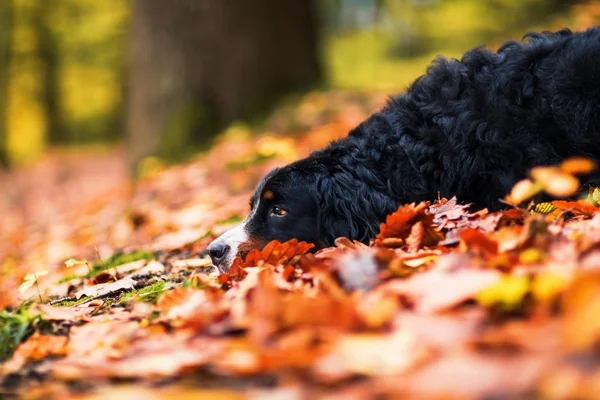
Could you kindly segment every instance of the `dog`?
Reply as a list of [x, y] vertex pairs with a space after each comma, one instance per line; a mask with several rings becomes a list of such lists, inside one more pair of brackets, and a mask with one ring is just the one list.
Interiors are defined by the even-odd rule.
[[293, 238], [315, 244], [315, 249], [331, 246], [337, 237], [345, 237], [367, 243], [378, 232], [381, 221], [402, 204], [434, 199], [440, 192], [444, 197], [456, 196], [461, 201], [495, 210], [502, 207], [500, 200], [534, 166], [556, 164], [566, 157], [583, 156], [596, 161], [600, 160], [600, 28], [593, 28], [575, 34], [568, 30], [527, 34], [522, 42], [508, 41], [495, 52], [480, 47], [469, 51], [460, 60], [438, 57], [420, 77], [402, 94], [390, 98], [386, 106], [351, 131], [348, 136], [312, 153], [308, 157], [272, 171], [261, 180], [251, 198], [251, 212], [242, 224], [223, 234], [209, 245], [208, 251], [214, 265], [226, 273], [234, 259], [275, 239], [282, 242]]

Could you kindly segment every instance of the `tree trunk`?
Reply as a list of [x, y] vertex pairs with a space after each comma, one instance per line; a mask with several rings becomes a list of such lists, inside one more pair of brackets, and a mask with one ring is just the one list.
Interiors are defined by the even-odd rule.
[[38, 54], [43, 65], [42, 86], [42, 102], [44, 109], [46, 128], [46, 136], [49, 143], [54, 144], [64, 143], [66, 139], [64, 136], [64, 130], [60, 123], [59, 82], [58, 70], [59, 56], [59, 51], [55, 34], [51, 29], [51, 17], [53, 1], [40, 1], [38, 5], [35, 21], [38, 43]]
[[305, 88], [318, 81], [320, 74], [318, 55], [316, 17], [312, 0], [243, 0], [237, 1], [215, 0], [135, 0], [132, 22], [132, 39], [128, 118], [129, 153], [134, 164], [143, 157], [152, 154], [174, 156], [194, 142], [206, 141], [221, 127], [232, 120], [245, 118], [268, 107], [279, 95], [288, 91]]
[[7, 120], [8, 84], [11, 49], [11, 43], [13, 19], [13, 15], [12, 0], [4, 0], [0, 2], [0, 167], [8, 167], [9, 163], [7, 144]]

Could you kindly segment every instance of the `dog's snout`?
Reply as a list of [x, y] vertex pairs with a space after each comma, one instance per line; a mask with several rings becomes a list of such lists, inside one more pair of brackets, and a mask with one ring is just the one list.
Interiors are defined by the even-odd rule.
[[211, 259], [214, 265], [219, 265], [227, 255], [230, 250], [230, 246], [226, 244], [217, 242], [212, 242], [208, 247], [208, 252]]

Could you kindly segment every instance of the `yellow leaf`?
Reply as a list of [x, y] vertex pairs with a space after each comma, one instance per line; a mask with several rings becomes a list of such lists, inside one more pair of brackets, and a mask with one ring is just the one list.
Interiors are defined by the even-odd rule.
[[548, 181], [550, 179], [555, 175], [560, 172], [558, 168], [545, 166], [543, 167], [536, 167], [531, 169], [530, 174], [533, 179], [537, 181], [544, 182]]
[[544, 202], [542, 203], [536, 204], [534, 208], [530, 211], [533, 213], [540, 214], [549, 214], [556, 210], [556, 208], [552, 203], [548, 202]]
[[531, 288], [534, 298], [541, 301], [547, 301], [552, 299], [563, 291], [567, 284], [567, 280], [563, 277], [559, 275], [545, 272], [536, 276], [532, 283]]
[[18, 291], [22, 294], [35, 284], [39, 277], [44, 276], [48, 274], [48, 271], [44, 270], [40, 271], [37, 271], [33, 273], [29, 273], [24, 277], [24, 281], [20, 286]]
[[19, 287], [19, 292], [22, 294], [32, 287], [35, 281], [36, 280], [30, 279], [32, 280], [25, 280]]
[[435, 260], [440, 256], [436, 255], [429, 255], [431, 256], [427, 256], [403, 261], [404, 264], [409, 267], [415, 268], [425, 264], [426, 263]]
[[505, 199], [506, 202], [510, 204], [517, 205], [528, 199], [532, 197], [540, 191], [540, 188], [534, 184], [531, 180], [527, 179], [523, 179], [515, 184], [512, 189], [509, 195]]
[[70, 258], [63, 262], [67, 268], [70, 268], [74, 266], [85, 264], [85, 261], [81, 261], [73, 258]]
[[475, 297], [476, 301], [482, 305], [488, 307], [495, 306], [499, 306], [504, 309], [510, 310], [518, 308], [529, 289], [529, 279], [524, 276], [507, 276], [502, 278], [499, 282], [480, 291]]
[[541, 183], [544, 185], [544, 190], [549, 194], [558, 197], [565, 197], [570, 196], [576, 193], [579, 188], [580, 184], [578, 179], [571, 175], [559, 172], [554, 175], [549, 179]]
[[595, 205], [600, 205], [600, 188], [594, 188], [591, 194], [592, 201], [594, 204]]
[[541, 261], [543, 257], [543, 255], [538, 249], [534, 248], [530, 248], [523, 251], [519, 254], [519, 262], [523, 264], [532, 264], [537, 263]]

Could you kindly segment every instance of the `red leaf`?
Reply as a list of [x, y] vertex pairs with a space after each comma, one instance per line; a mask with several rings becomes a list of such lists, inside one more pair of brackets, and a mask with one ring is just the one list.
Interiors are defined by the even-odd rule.
[[466, 228], [460, 232], [460, 238], [467, 248], [473, 252], [481, 255], [485, 259], [490, 259], [498, 254], [498, 243], [495, 241], [490, 239], [483, 233], [476, 229], [470, 228]]

